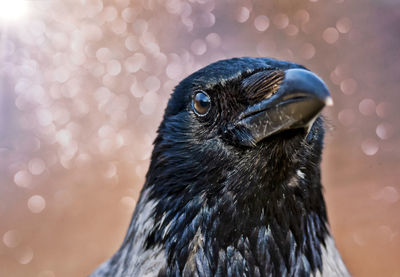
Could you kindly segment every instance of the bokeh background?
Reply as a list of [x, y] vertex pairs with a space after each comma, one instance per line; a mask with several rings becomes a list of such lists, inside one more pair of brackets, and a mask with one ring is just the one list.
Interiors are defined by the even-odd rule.
[[154, 136], [170, 94], [176, 84], [188, 74], [213, 61], [236, 56], [268, 56], [301, 63], [320, 75], [330, 88], [335, 104], [324, 111], [329, 123], [323, 160], [323, 181], [332, 229], [344, 259], [354, 276], [400, 276], [400, 108], [400, 92], [398, 87], [400, 75], [400, 2], [396, 0], [295, 0], [248, 1], [244, 0], [114, 0], [81, 0], [69, 1], [39, 0], [0, 1], [0, 276], [36, 276], [40, 277], [85, 276], [115, 252], [122, 242], [147, 171]]

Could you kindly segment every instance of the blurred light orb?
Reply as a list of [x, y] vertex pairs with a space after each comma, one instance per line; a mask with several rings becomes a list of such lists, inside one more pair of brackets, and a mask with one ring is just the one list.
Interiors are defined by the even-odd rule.
[[112, 137], [113, 134], [115, 134], [115, 129], [109, 125], [104, 125], [98, 129], [98, 136], [101, 138], [108, 138]]
[[28, 171], [24, 170], [19, 170], [14, 176], [14, 181], [16, 185], [21, 187], [25, 187], [25, 188], [30, 186], [31, 185], [32, 177], [30, 173]]
[[357, 82], [353, 79], [351, 77], [340, 82], [340, 88], [342, 92], [346, 95], [350, 95], [354, 93], [356, 91], [357, 87]]
[[100, 12], [103, 10], [103, 1], [101, 0], [91, 0], [89, 1], [85, 1], [87, 5], [87, 16], [91, 18], [95, 16]]
[[62, 67], [58, 67], [54, 72], [54, 78], [57, 82], [62, 83], [66, 82], [69, 79], [70, 75], [69, 71], [66, 68]]
[[14, 248], [18, 246], [19, 245], [21, 241], [21, 237], [20, 233], [16, 230], [10, 230], [3, 234], [3, 242], [6, 246], [10, 248]]
[[330, 74], [330, 79], [333, 84], [338, 85], [341, 83], [341, 78], [337, 75], [336, 71], [332, 71]]
[[28, 91], [32, 83], [29, 79], [25, 78], [19, 78], [16, 82], [15, 86], [14, 87], [14, 91], [18, 94], [22, 94], [27, 91]]
[[131, 85], [130, 87], [130, 91], [133, 96], [137, 98], [143, 97], [145, 93], [145, 91], [141, 84], [136, 81], [136, 78]]
[[20, 264], [25, 264], [23, 265], [30, 263], [32, 261], [34, 254], [32, 248], [28, 247], [24, 247], [23, 249], [19, 251], [17, 259]]
[[51, 112], [47, 109], [41, 108], [36, 111], [36, 116], [38, 121], [41, 126], [46, 126], [50, 125], [53, 121], [53, 116]]
[[139, 107], [141, 112], [145, 115], [151, 115], [155, 110], [158, 104], [158, 95], [154, 92], [148, 92], [148, 93], [144, 95], [143, 99], [140, 103]]
[[207, 51], [207, 47], [206, 43], [202, 40], [201, 39], [197, 39], [192, 42], [191, 47], [192, 52], [196, 55], [202, 55]]
[[161, 83], [159, 79], [155, 76], [150, 76], [146, 78], [144, 82], [144, 86], [148, 91], [155, 92], [159, 90], [161, 86]]
[[137, 37], [133, 36], [128, 36], [125, 41], [125, 47], [130, 51], [134, 51], [138, 49], [139, 47], [139, 43]]
[[310, 16], [307, 10], [303, 9], [301, 9], [296, 12], [294, 16], [295, 20], [300, 21], [298, 22], [304, 23], [308, 22], [310, 20]]
[[0, 21], [9, 22], [16, 21], [21, 19], [28, 14], [28, 1], [22, 0], [0, 0]]
[[376, 198], [392, 204], [397, 202], [399, 199], [400, 198], [399, 193], [395, 187], [391, 186], [386, 186], [377, 194]]
[[383, 238], [385, 238], [389, 241], [391, 241], [393, 239], [394, 235], [397, 235], [397, 231], [395, 234], [389, 226], [385, 225], [381, 225], [380, 227], [379, 225], [379, 230]]
[[181, 77], [183, 73], [183, 69], [181, 65], [179, 63], [175, 62], [168, 64], [167, 68], [166, 69], [166, 75], [171, 79], [175, 80], [179, 80]]
[[286, 29], [287, 30], [285, 30], [288, 35], [291, 36], [296, 36], [298, 34], [299, 30], [299, 29], [296, 25], [292, 24], [289, 24]]
[[56, 139], [59, 144], [64, 146], [68, 146], [72, 138], [72, 135], [70, 131], [66, 129], [61, 129], [63, 130], [58, 131], [56, 135]]
[[129, 196], [123, 196], [120, 200], [121, 205], [124, 205], [122, 206], [130, 211], [133, 210], [134, 206], [135, 208], [136, 203], [135, 199], [133, 197]]
[[359, 105], [359, 109], [360, 113], [366, 116], [371, 115], [375, 113], [376, 106], [374, 100], [366, 98], [361, 101]]
[[338, 20], [336, 24], [336, 27], [339, 32], [344, 34], [349, 32], [350, 31], [352, 26], [352, 22], [349, 18], [345, 17], [343, 17]]
[[104, 174], [105, 177], [110, 179], [117, 175], [117, 168], [115, 164], [111, 163], [107, 166], [107, 168]]
[[273, 22], [278, 29], [285, 29], [289, 24], [289, 17], [285, 14], [278, 14], [273, 18]]
[[117, 76], [121, 71], [121, 65], [119, 61], [117, 60], [109, 60], [111, 61], [107, 62], [107, 72], [112, 76]]
[[391, 124], [384, 122], [378, 125], [376, 129], [376, 133], [379, 138], [383, 140], [387, 139], [391, 137], [393, 132], [393, 128]]
[[179, 0], [167, 0], [165, 5], [166, 7], [167, 12], [173, 14], [180, 14], [183, 8], [183, 2]]
[[136, 53], [130, 57], [127, 58], [124, 63], [125, 69], [130, 73], [134, 73], [138, 71], [143, 68], [146, 63], [146, 57], [144, 54], [140, 53]]
[[[116, 75], [112, 75], [108, 73], [106, 73], [102, 78], [102, 84], [106, 87], [113, 88], [117, 86], [118, 79], [117, 79]], [[107, 106], [102, 107], [105, 108], [107, 108]]]
[[132, 25], [134, 31], [137, 35], [141, 35], [142, 33], [146, 32], [148, 28], [148, 24], [146, 20], [142, 19], [137, 19]]
[[43, 211], [44, 210], [46, 206], [46, 202], [44, 198], [42, 196], [38, 195], [33, 195], [35, 196], [31, 196], [28, 200], [27, 205], [29, 209], [32, 213], [39, 213]]
[[208, 28], [212, 27], [215, 23], [216, 22], [215, 15], [213, 13], [209, 12], [205, 12], [200, 16], [200, 20], [202, 27]]
[[193, 30], [194, 24], [192, 19], [188, 17], [181, 17], [181, 20], [184, 25], [185, 26], [186, 26], [187, 31], [190, 32]]
[[242, 23], [246, 22], [249, 18], [250, 14], [250, 10], [249, 9], [245, 7], [241, 7], [238, 11], [236, 16], [236, 20], [240, 23]]
[[185, 2], [183, 3], [182, 4], [182, 9], [180, 13], [180, 16], [183, 17], [189, 17], [192, 13], [192, 7], [189, 3]]
[[376, 107], [376, 113], [380, 118], [384, 118], [388, 116], [389, 114], [390, 108], [390, 104], [386, 102], [380, 102]]
[[379, 149], [379, 145], [377, 141], [373, 139], [365, 139], [361, 144], [361, 148], [365, 155], [370, 156], [372, 156], [376, 154], [377, 153]]
[[15, 105], [18, 109], [22, 111], [25, 110], [28, 103], [29, 102], [25, 99], [26, 98], [22, 96], [18, 96], [15, 101]]
[[300, 47], [300, 54], [304, 59], [308, 60], [314, 57], [316, 52], [316, 50], [314, 46], [310, 43], [306, 43]]
[[127, 8], [122, 11], [121, 15], [124, 20], [129, 23], [133, 23], [136, 17], [137, 13], [134, 8]]
[[338, 64], [335, 68], [333, 72], [338, 76], [338, 77], [343, 78], [350, 73], [348, 69], [348, 66], [345, 64]]
[[112, 55], [111, 51], [107, 48], [103, 47], [104, 48], [99, 48], [96, 52], [96, 57], [99, 61], [103, 63], [109, 61], [111, 59]]
[[31, 160], [30, 160], [28, 165], [29, 169], [30, 172], [34, 175], [39, 175], [43, 173], [45, 171], [46, 167], [46, 166], [43, 160], [39, 158], [35, 158]]
[[112, 6], [108, 6], [103, 9], [103, 12], [105, 20], [109, 22], [114, 21], [118, 16], [118, 12], [116, 8]]
[[322, 35], [323, 39], [329, 44], [334, 44], [339, 38], [339, 34], [336, 28], [330, 27], [326, 29], [325, 29]]
[[126, 31], [127, 27], [127, 25], [125, 21], [121, 19], [117, 19], [112, 22], [111, 27], [112, 31], [116, 34], [122, 34]]
[[86, 24], [82, 26], [82, 33], [86, 40], [91, 41], [98, 41], [102, 38], [103, 34], [102, 29], [96, 25], [92, 24]]
[[270, 24], [270, 22], [267, 16], [263, 15], [262, 15], [255, 17], [254, 24], [255, 28], [259, 31], [262, 32], [267, 30]]
[[221, 37], [216, 33], [211, 33], [206, 36], [206, 40], [210, 47], [215, 48], [219, 47], [221, 43]]

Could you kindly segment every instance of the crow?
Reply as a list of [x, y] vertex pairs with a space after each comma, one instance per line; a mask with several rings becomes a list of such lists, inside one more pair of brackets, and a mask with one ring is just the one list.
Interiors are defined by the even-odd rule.
[[343, 262], [330, 233], [320, 177], [321, 154], [323, 147], [324, 123], [320, 113], [324, 106], [332, 104], [332, 100], [325, 84], [319, 77], [301, 65], [269, 58], [253, 58], [245, 57], [218, 61], [207, 66], [192, 74], [177, 85], [168, 102], [163, 119], [158, 129], [150, 164], [142, 191], [126, 236], [121, 247], [113, 257], [97, 269], [91, 276], [288, 276], [351, 276]]

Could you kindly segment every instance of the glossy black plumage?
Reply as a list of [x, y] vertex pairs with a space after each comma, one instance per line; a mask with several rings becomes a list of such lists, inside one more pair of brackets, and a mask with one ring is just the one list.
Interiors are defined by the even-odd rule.
[[[241, 112], [276, 93], [284, 80], [285, 70], [304, 67], [292, 63], [263, 58], [241, 58], [221, 61], [210, 65], [189, 76], [178, 85], [171, 96], [156, 138], [150, 166], [140, 200], [127, 235], [121, 248], [112, 259], [95, 272], [92, 276], [138, 276], [134, 274], [153, 276], [309, 276], [329, 272], [336, 276], [344, 276], [348, 274], [336, 250], [325, 245], [330, 237], [320, 178], [320, 165], [324, 131], [322, 117], [315, 118], [307, 128], [289, 128], [270, 135], [260, 140], [255, 140], [252, 133], [235, 123]], [[192, 100], [195, 91], [204, 91], [211, 99], [211, 108], [205, 116], [198, 116], [193, 110]], [[325, 271], [328, 263], [333, 265], [333, 271]], [[146, 261], [140, 260], [140, 255], [149, 255]], [[145, 213], [150, 215], [140, 217]]]

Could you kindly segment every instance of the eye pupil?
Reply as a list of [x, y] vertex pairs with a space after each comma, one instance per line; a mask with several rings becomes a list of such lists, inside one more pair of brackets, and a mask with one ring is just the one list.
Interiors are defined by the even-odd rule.
[[209, 110], [211, 105], [211, 101], [209, 97], [206, 93], [202, 92], [199, 92], [195, 94], [192, 105], [197, 115], [203, 116], [207, 114]]

